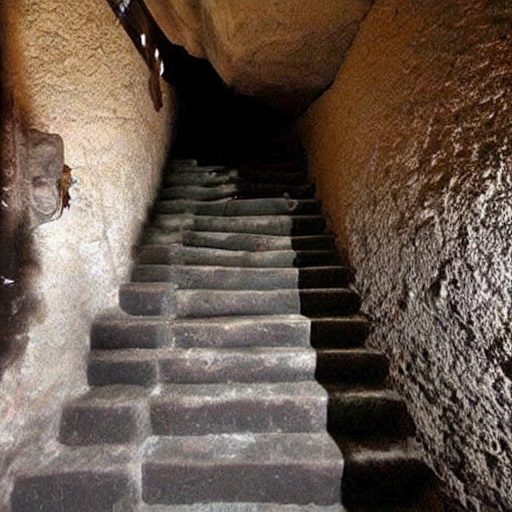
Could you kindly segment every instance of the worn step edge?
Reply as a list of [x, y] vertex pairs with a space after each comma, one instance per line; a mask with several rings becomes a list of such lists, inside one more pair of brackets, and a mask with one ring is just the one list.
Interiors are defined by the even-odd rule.
[[310, 346], [310, 320], [300, 315], [271, 315], [255, 317], [249, 316], [204, 318], [200, 319], [173, 319], [166, 317], [131, 316], [119, 309], [111, 309], [98, 316], [93, 323], [91, 335], [91, 346], [98, 349], [149, 348], [184, 348], [201, 347], [205, 348], [267, 346]]
[[158, 201], [155, 205], [155, 211], [159, 214], [165, 215], [168, 214], [192, 213], [196, 215], [207, 216], [269, 216], [267, 215], [287, 216], [321, 214], [322, 206], [321, 200], [313, 199], [293, 199], [277, 198], [255, 199], [243, 199], [228, 198], [213, 201], [179, 200]]
[[370, 331], [370, 323], [367, 318], [362, 315], [356, 314], [343, 317], [338, 317], [326, 315], [321, 317], [311, 318], [311, 343], [313, 347], [318, 348], [328, 348], [326, 347], [339, 348], [360, 347], [364, 345], [366, 339]]
[[324, 432], [326, 428], [327, 394], [319, 384], [313, 381], [300, 382], [203, 384], [167, 384], [158, 386], [152, 393], [150, 405], [152, 432], [157, 435], [174, 435], [179, 436], [250, 432], [254, 433], [271, 432]]
[[92, 351], [89, 358], [88, 371], [89, 384], [93, 386], [101, 386], [117, 384], [153, 386], [159, 383], [191, 383], [267, 382], [301, 381], [314, 379], [316, 357], [314, 349], [309, 348], [255, 347], [243, 349], [205, 349], [201, 348], [187, 349], [140, 349]]
[[139, 508], [137, 512], [346, 512], [344, 508], [339, 504], [327, 506], [316, 505], [312, 504], [302, 505], [271, 503], [238, 503], [219, 502], [215, 503], [200, 503], [189, 505], [154, 505], [142, 504]]
[[59, 439], [63, 444], [72, 445], [115, 444], [127, 444], [139, 441], [149, 434], [149, 391], [139, 386], [114, 385], [94, 388], [83, 395], [64, 404], [61, 419], [59, 433]]
[[228, 250], [238, 250], [256, 252], [271, 250], [335, 250], [333, 234], [329, 234], [298, 236], [260, 235], [256, 234], [244, 233], [209, 232], [184, 230], [182, 233], [182, 240], [184, 245], [189, 246], [214, 248]]
[[359, 435], [364, 436], [380, 434], [402, 438], [414, 435], [415, 429], [402, 397], [392, 390], [378, 386], [372, 387], [364, 384], [352, 385], [337, 384], [324, 384], [324, 386], [329, 396], [328, 428], [331, 433], [347, 435]]
[[[137, 260], [138, 264], [169, 265], [193, 265], [225, 267], [264, 268], [312, 268], [341, 267], [339, 256], [333, 250], [274, 250], [254, 252], [250, 251], [220, 249], [216, 248], [170, 245], [159, 244], [152, 247], [148, 246], [141, 248]], [[352, 274], [347, 267], [345, 272], [351, 274], [347, 277], [351, 280]]]
[[177, 289], [176, 285], [169, 283], [150, 283], [125, 283], [120, 289], [119, 295], [121, 308], [128, 313], [134, 315], [165, 315], [170, 317], [189, 318], [250, 315], [293, 314], [298, 314], [300, 310], [298, 291], [293, 289], [267, 290], [219, 290], [201, 289], [189, 290]]
[[358, 348], [352, 348], [348, 349], [340, 348], [321, 348], [317, 350], [317, 358], [316, 379], [320, 382], [362, 383], [375, 384], [383, 383], [388, 376], [389, 366], [389, 361], [382, 353], [368, 349]]
[[325, 434], [272, 434], [268, 435], [238, 434], [191, 437], [152, 438], [147, 441], [142, 471], [143, 475], [143, 497], [146, 502], [154, 504], [159, 503], [192, 504], [196, 502], [238, 502], [242, 501], [305, 504], [333, 505], [340, 503], [340, 482], [343, 466], [341, 454], [333, 441]]

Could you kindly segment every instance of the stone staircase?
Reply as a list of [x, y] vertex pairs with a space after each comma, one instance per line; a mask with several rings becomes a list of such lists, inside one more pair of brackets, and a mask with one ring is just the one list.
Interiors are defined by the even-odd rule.
[[62, 413], [58, 451], [43, 465], [18, 475], [12, 496], [12, 512], [253, 512], [402, 511], [441, 510], [432, 496], [433, 478], [421, 461], [413, 439], [414, 429], [401, 398], [384, 387], [389, 365], [383, 356], [363, 347], [369, 324], [358, 312], [361, 299], [351, 287], [352, 273], [340, 260], [305, 172], [289, 164], [234, 169], [215, 166], [199, 167], [195, 161], [175, 161], [168, 167], [160, 197], [139, 248], [131, 281], [120, 288], [120, 309], [106, 312], [95, 320], [91, 335], [91, 352], [88, 368], [89, 392], [65, 405]]

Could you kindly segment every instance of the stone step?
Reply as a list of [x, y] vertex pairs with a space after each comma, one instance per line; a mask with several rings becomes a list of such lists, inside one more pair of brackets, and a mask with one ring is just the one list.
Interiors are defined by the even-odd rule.
[[337, 384], [326, 384], [325, 388], [329, 396], [328, 429], [332, 434], [352, 436], [370, 436], [375, 435], [399, 437], [406, 437], [414, 434], [414, 429], [403, 399], [393, 391], [384, 388], [358, 387]]
[[159, 244], [143, 246], [138, 255], [138, 262], [142, 264], [161, 265], [192, 265], [255, 268], [259, 267], [274, 268], [285, 268], [319, 266], [330, 266], [339, 265], [338, 255], [333, 251], [310, 250], [306, 251], [281, 250], [254, 252], [246, 251], [237, 251], [221, 249]]
[[133, 282], [170, 282], [183, 289], [198, 289], [202, 288], [231, 290], [252, 289], [256, 290], [275, 289], [288, 289], [322, 287], [343, 287], [348, 285], [352, 278], [352, 271], [344, 267], [308, 267], [299, 269], [293, 268], [259, 268], [231, 267], [196, 265], [136, 265], [133, 270], [131, 278]]
[[285, 185], [302, 185], [309, 184], [307, 172], [301, 171], [294, 169], [285, 170], [259, 169], [239, 169], [239, 176], [240, 180], [250, 183], [282, 184]]
[[207, 232], [191, 231], [185, 230], [182, 234], [182, 238], [183, 244], [188, 246], [216, 248], [218, 249], [247, 251], [256, 252], [278, 250], [334, 250], [335, 248], [333, 235], [328, 234], [292, 237], [288, 236], [264, 235], [247, 234], [241, 233]]
[[205, 231], [261, 234], [289, 236], [315, 235], [324, 233], [326, 228], [324, 216], [318, 215], [298, 215], [293, 217], [287, 216], [270, 216], [262, 215], [260, 216], [230, 217], [221, 217], [195, 216], [193, 220], [193, 229], [199, 231]]
[[[224, 502], [218, 502], [214, 503], [200, 503], [189, 505], [154, 505], [142, 504], [137, 510], [137, 512], [346, 512], [344, 508], [339, 504], [324, 506], [311, 504], [303, 505], [272, 503], [247, 503], [236, 502], [232, 503]], [[416, 511], [402, 511], [405, 512], [418, 512]], [[403, 512], [401, 511], [388, 511], [391, 512]]]
[[291, 503], [312, 506], [311, 511], [315, 510], [312, 504], [325, 505], [340, 504], [340, 484], [343, 462], [336, 444], [326, 434], [273, 434], [263, 435], [232, 435], [212, 435], [201, 437], [178, 437], [154, 438], [147, 441], [142, 469], [143, 500], [149, 504], [184, 504], [218, 502], [246, 502], [287, 504]]
[[148, 245], [150, 246], [157, 245], [163, 246], [164, 245], [172, 245], [181, 244], [183, 240], [183, 234], [186, 230], [180, 231], [164, 231], [158, 227], [150, 226], [146, 226], [142, 234], [141, 241], [142, 244], [140, 248], [143, 248]]
[[173, 319], [162, 317], [139, 317], [129, 315], [119, 310], [114, 310], [97, 317], [93, 324], [91, 334], [91, 348], [96, 349], [152, 348], [201, 348], [234, 348], [263, 346], [270, 347], [310, 347], [310, 320], [300, 315], [280, 315], [249, 317], [223, 317], [199, 319]]
[[[197, 168], [199, 165], [197, 160], [195, 159], [171, 159], [167, 164], [167, 169], [170, 170], [186, 168]], [[217, 167], [221, 168], [223, 167], [219, 166]]]
[[182, 199], [175, 200], [159, 201], [155, 204], [155, 212], [162, 214], [169, 214], [192, 213], [196, 215], [211, 216], [246, 216], [269, 215], [316, 215], [321, 214], [322, 208], [322, 204], [319, 200], [311, 199], [302, 199], [302, 200], [279, 198], [249, 199], [237, 199], [229, 198], [221, 200], [207, 202]]
[[239, 171], [235, 169], [228, 169], [224, 168], [220, 169], [202, 168], [194, 167], [190, 169], [183, 168], [174, 170], [170, 172], [165, 173], [163, 183], [164, 181], [164, 186], [176, 186], [190, 185], [213, 186], [232, 182], [239, 178]]
[[311, 319], [311, 343], [314, 348], [353, 348], [363, 346], [370, 330], [370, 322], [364, 316], [355, 314], [347, 317], [333, 317], [328, 316]]
[[[191, 318], [242, 315], [279, 315], [298, 314], [300, 310], [299, 299], [299, 292], [293, 289], [283, 290], [215, 290], [200, 289], [196, 290], [182, 290], [176, 289], [176, 285], [168, 283], [126, 283], [120, 287], [119, 298], [120, 307], [130, 315], [163, 315], [176, 318]], [[338, 293], [339, 301], [344, 297], [344, 293]], [[351, 299], [345, 299], [348, 304]]]
[[[345, 464], [342, 485], [343, 504], [351, 511], [355, 510], [362, 512], [368, 507], [375, 512], [393, 510], [386, 507], [402, 505], [414, 509], [414, 504], [427, 490], [434, 480], [432, 472], [421, 460], [421, 454], [414, 440], [410, 438], [404, 440], [388, 439], [384, 438], [376, 440], [358, 440], [347, 438], [336, 438], [344, 456]], [[435, 510], [430, 507], [426, 509], [419, 508], [415, 510]]]
[[317, 360], [316, 379], [322, 383], [332, 383], [337, 382], [347, 384], [366, 384], [371, 385], [383, 384], [388, 375], [389, 367], [389, 363], [386, 357], [382, 354], [378, 352], [366, 349], [358, 348], [347, 349], [331, 348], [323, 348], [317, 350]]
[[149, 411], [148, 407], [149, 391], [139, 386], [116, 385], [93, 388], [82, 396], [68, 402], [64, 405], [60, 424], [59, 440], [63, 443], [69, 445], [126, 444], [140, 440], [149, 434]]
[[95, 350], [91, 352], [88, 367], [88, 381], [91, 386], [102, 386], [119, 384], [145, 386], [150, 387], [160, 383], [203, 384], [237, 382], [282, 382], [314, 380], [316, 357], [314, 349], [285, 347], [249, 347], [242, 349], [206, 349], [202, 348], [184, 349]]
[[315, 187], [313, 184], [299, 185], [263, 184], [229, 183], [220, 185], [207, 187], [198, 185], [178, 186], [167, 187], [161, 190], [160, 198], [164, 200], [183, 199], [202, 201], [216, 200], [230, 197], [245, 198], [255, 198], [259, 199], [263, 198], [282, 197], [296, 199], [315, 198]]
[[160, 198], [163, 200], [171, 200], [182, 199], [200, 201], [211, 201], [238, 196], [239, 192], [237, 184], [229, 183], [228, 184], [218, 185], [214, 187], [194, 186], [176, 186], [164, 188], [160, 191]]
[[361, 301], [359, 295], [350, 289], [344, 288], [327, 288], [323, 289], [304, 289], [300, 290], [300, 313], [308, 317], [313, 317], [333, 315], [350, 315], [358, 311], [360, 306]]
[[168, 384], [160, 386], [152, 393], [150, 406], [152, 431], [155, 435], [195, 436], [232, 433], [295, 432], [324, 432], [326, 427], [327, 395], [324, 389], [314, 381], [286, 383], [239, 383], [217, 384]]
[[133, 510], [132, 506], [138, 499], [138, 489], [139, 485], [137, 475], [133, 474], [133, 448], [116, 446], [66, 447], [61, 446], [58, 454], [47, 458], [48, 462], [39, 468], [36, 463], [26, 466], [25, 472], [17, 475], [11, 498], [11, 512], [98, 512], [129, 511]]
[[163, 233], [172, 233], [187, 230], [193, 230], [195, 224], [194, 219], [194, 215], [190, 213], [182, 213], [180, 214], [167, 215], [163, 214], [155, 214], [150, 217], [150, 223], [148, 227], [153, 230], [158, 229]]

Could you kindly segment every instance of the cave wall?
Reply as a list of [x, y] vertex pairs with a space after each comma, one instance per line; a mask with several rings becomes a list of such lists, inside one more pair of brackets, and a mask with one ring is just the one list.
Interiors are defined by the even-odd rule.
[[238, 93], [257, 97], [272, 106], [293, 114], [300, 112], [331, 83], [351, 43], [360, 23], [370, 8], [373, 0], [304, 0], [258, 0], [143, 0], [170, 42], [184, 47], [191, 55], [209, 60], [225, 82]]
[[50, 456], [56, 433], [61, 402], [86, 387], [85, 366], [89, 345], [90, 322], [98, 311], [117, 304], [118, 285], [127, 279], [133, 246], [155, 192], [172, 131], [172, 92], [164, 86], [164, 109], [156, 113], [148, 91], [148, 68], [137, 53], [106, 1], [90, 0], [71, 2], [64, 0], [13, 0], [9, 16], [17, 16], [16, 30], [20, 45], [18, 54], [10, 56], [9, 66], [16, 88], [24, 88], [23, 109], [28, 109], [31, 128], [60, 135], [64, 141], [65, 162], [72, 170], [71, 203], [59, 219], [36, 228], [30, 234], [35, 260], [31, 290], [37, 304], [26, 327], [28, 344], [24, 357], [6, 372], [0, 384], [0, 509], [5, 506], [12, 475], [18, 465], [26, 463], [25, 454]]
[[390, 358], [393, 384], [404, 396], [415, 421], [426, 458], [444, 481], [448, 493], [460, 503], [463, 511], [512, 511], [512, 334], [510, 325], [512, 310], [512, 8], [510, 2], [497, 0], [377, 0], [361, 27], [332, 88], [310, 109], [302, 124], [311, 170], [342, 251], [356, 270], [356, 284], [363, 297], [363, 310], [374, 322], [368, 345], [385, 352]]

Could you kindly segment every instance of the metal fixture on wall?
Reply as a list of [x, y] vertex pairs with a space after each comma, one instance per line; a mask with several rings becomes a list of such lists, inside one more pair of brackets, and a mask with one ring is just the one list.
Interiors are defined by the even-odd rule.
[[163, 105], [162, 94], [160, 84], [160, 76], [162, 76], [165, 70], [163, 59], [158, 42], [159, 38], [158, 33], [158, 29], [151, 15], [144, 4], [141, 0], [107, 0], [110, 6], [116, 14], [122, 25], [146, 63], [150, 71], [149, 82], [149, 90], [152, 101], [156, 111], [159, 111]]

